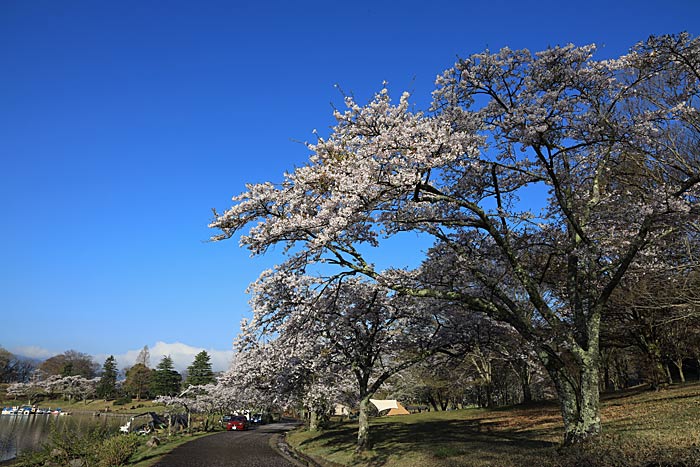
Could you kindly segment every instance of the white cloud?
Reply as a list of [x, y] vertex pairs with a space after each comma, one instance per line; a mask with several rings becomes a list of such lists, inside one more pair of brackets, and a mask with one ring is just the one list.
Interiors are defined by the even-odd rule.
[[[168, 355], [172, 358], [174, 366], [177, 371], [182, 371], [192, 364], [195, 355], [204, 350], [208, 353], [211, 358], [211, 362], [213, 371], [224, 371], [228, 369], [232, 360], [234, 352], [230, 350], [207, 349], [199, 347], [194, 347], [180, 342], [170, 343], [159, 341], [153, 345], [149, 345], [150, 361], [149, 367], [155, 368], [164, 356]], [[123, 369], [132, 366], [141, 350], [141, 348], [133, 350], [130, 350], [123, 354], [114, 355], [119, 367]], [[108, 355], [96, 355], [95, 358], [98, 363], [104, 362]]]
[[14, 354], [20, 356], [37, 359], [45, 359], [53, 356], [57, 354], [57, 352], [52, 351], [36, 346], [19, 346], [8, 349]]

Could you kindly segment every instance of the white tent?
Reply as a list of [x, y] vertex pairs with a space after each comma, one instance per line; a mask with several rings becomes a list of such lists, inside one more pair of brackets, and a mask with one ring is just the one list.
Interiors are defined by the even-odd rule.
[[378, 411], [381, 412], [384, 410], [394, 409], [398, 407], [398, 403], [397, 400], [380, 400], [370, 399], [370, 402], [376, 406]]
[[405, 415], [410, 414], [401, 403], [396, 400], [380, 400], [370, 399], [370, 402], [376, 406], [379, 412], [381, 412], [384, 410], [389, 410], [386, 416]]

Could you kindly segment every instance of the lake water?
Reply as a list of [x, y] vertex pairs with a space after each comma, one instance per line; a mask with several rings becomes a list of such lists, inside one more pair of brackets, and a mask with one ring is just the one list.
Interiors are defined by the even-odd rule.
[[104, 427], [117, 431], [119, 426], [123, 425], [129, 419], [129, 415], [121, 415], [103, 414], [97, 418], [90, 413], [74, 413], [70, 415], [0, 415], [0, 461], [11, 459], [24, 450], [32, 450], [39, 449], [44, 441], [48, 439], [53, 425], [59, 430], [70, 428], [82, 431], [88, 431], [96, 427]]

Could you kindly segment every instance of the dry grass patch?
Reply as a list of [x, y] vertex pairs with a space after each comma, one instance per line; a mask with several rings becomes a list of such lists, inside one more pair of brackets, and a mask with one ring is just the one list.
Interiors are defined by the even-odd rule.
[[607, 467], [644, 466], [700, 466], [700, 384], [691, 384], [657, 392], [634, 390], [604, 397], [602, 411], [604, 434], [597, 442], [565, 449], [560, 446], [563, 430], [558, 405], [552, 402], [492, 410], [470, 409], [448, 412], [433, 412], [372, 420], [371, 430], [374, 449], [358, 457], [354, 453], [357, 424], [352, 422], [337, 423], [327, 430], [319, 433], [296, 432], [289, 435], [289, 442], [306, 453], [342, 465], [356, 465], [398, 467], [496, 466]]

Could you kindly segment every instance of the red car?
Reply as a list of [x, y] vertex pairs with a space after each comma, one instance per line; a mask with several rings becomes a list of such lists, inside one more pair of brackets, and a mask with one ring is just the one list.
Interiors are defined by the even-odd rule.
[[229, 431], [236, 430], [247, 430], [249, 427], [249, 422], [245, 416], [235, 416], [228, 421], [225, 428]]

